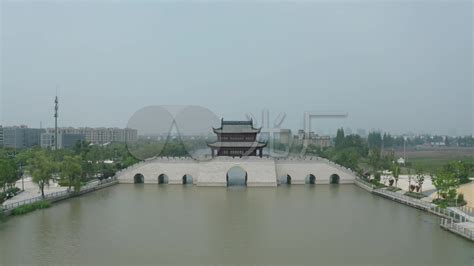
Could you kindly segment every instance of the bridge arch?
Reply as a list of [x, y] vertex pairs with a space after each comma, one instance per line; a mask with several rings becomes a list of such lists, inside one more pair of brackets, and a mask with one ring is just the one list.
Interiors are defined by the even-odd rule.
[[291, 183], [292, 178], [291, 177], [289, 174], [285, 174], [281, 176], [280, 176], [278, 181], [279, 181], [280, 184], [285, 184], [290, 185]]
[[187, 184], [191, 184], [192, 186], [193, 182], [193, 178], [192, 176], [188, 174], [184, 174], [182, 178], [182, 184], [186, 185]]
[[168, 184], [169, 179], [167, 175], [163, 173], [159, 175], [158, 178], [158, 184]]
[[138, 173], [134, 175], [134, 183], [144, 183], [144, 179], [145, 179], [143, 175], [144, 174]]
[[305, 184], [309, 184], [314, 185], [316, 183], [316, 179], [315, 175], [311, 174], [308, 174], [305, 178]]
[[329, 183], [332, 184], [339, 184], [340, 182], [340, 176], [337, 174], [333, 174], [330, 176]]
[[247, 171], [245, 170], [240, 166], [233, 166], [227, 171], [226, 178], [226, 182], [227, 186], [245, 186], [247, 185], [248, 175]]

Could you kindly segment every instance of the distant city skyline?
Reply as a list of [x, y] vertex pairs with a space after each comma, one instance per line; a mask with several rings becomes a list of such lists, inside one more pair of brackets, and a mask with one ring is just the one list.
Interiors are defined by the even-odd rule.
[[270, 110], [270, 125], [281, 111], [287, 114], [281, 127], [296, 130], [303, 128], [303, 112], [341, 110], [350, 114], [346, 119], [314, 121], [312, 131], [334, 134], [338, 127], [367, 130], [374, 128], [395, 134], [411, 132], [445, 135], [473, 135], [473, 102], [472, 1], [434, 2], [399, 2], [365, 1], [350, 3], [305, 2], [291, 3], [196, 3], [70, 2], [25, 2], [1, 1], [1, 65], [0, 124], [5, 126], [25, 124], [31, 127], [54, 127], [54, 98], [57, 90], [59, 98], [59, 126], [124, 128], [135, 111], [148, 105], [187, 104], [204, 106], [225, 119], [245, 119], [247, 113], [253, 113], [258, 119], [263, 108]]

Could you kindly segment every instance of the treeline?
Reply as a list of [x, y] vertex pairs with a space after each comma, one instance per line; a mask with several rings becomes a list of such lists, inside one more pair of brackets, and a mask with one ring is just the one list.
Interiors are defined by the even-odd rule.
[[168, 138], [167, 140], [159, 141], [153, 140], [141, 139], [133, 144], [129, 144], [128, 147], [130, 152], [135, 158], [144, 159], [159, 156], [181, 157], [185, 157], [194, 151], [205, 148], [207, 148], [207, 141], [203, 138], [198, 138], [191, 140], [190, 139], [182, 140], [178, 138]]
[[369, 148], [396, 148], [409, 147], [413, 147], [426, 144], [431, 145], [432, 143], [441, 144], [448, 146], [470, 147], [474, 147], [474, 139], [472, 136], [458, 137], [452, 137], [436, 135], [432, 136], [428, 135], [424, 135], [412, 137], [393, 136], [389, 133], [371, 132], [367, 136], [367, 141]]
[[[383, 170], [392, 170], [396, 161], [393, 150], [393, 146], [390, 145], [390, 140], [393, 140], [389, 134], [385, 134], [383, 139], [389, 142], [382, 142], [382, 135], [379, 133], [371, 133], [366, 140], [358, 135], [345, 135], [344, 131], [341, 127], [337, 132], [334, 142], [334, 146], [330, 147], [322, 148], [310, 145], [307, 149], [305, 153], [321, 156], [353, 170], [361, 174], [369, 173], [374, 175]], [[451, 167], [452, 170], [456, 169], [461, 183], [466, 182], [468, 174], [474, 167], [473, 162], [454, 162], [451, 164], [456, 164], [456, 167]], [[422, 167], [420, 165], [402, 165], [411, 167], [415, 170]]]
[[96, 179], [104, 179], [113, 176], [119, 170], [130, 166], [144, 159], [156, 156], [188, 156], [190, 151], [206, 147], [206, 143], [204, 139], [189, 140], [171, 139], [162, 142], [142, 140], [131, 146], [120, 143], [113, 143], [102, 145], [95, 145], [85, 141], [79, 142], [71, 149], [63, 149], [55, 151], [36, 147], [18, 150], [5, 148], [0, 148], [0, 191], [0, 202], [11, 197], [19, 191], [14, 185], [24, 175], [32, 176], [32, 181], [37, 184], [43, 196], [45, 187], [54, 179], [58, 184], [77, 190], [87, 182]]
[[[57, 180], [60, 185], [77, 188], [92, 179], [103, 179], [114, 175], [116, 171], [134, 164], [138, 161], [129, 153], [127, 148], [124, 144], [114, 143], [106, 145], [93, 145], [87, 142], [79, 142], [71, 149], [66, 149], [55, 151], [44, 149], [37, 147], [27, 149], [17, 150], [5, 148], [0, 149], [0, 187], [3, 192], [13, 191], [12, 189], [17, 181], [24, 175], [32, 176], [32, 181], [37, 184], [44, 196], [44, 187], [48, 185], [52, 179]], [[12, 195], [5, 193], [5, 195], [0, 201], [4, 200]]]

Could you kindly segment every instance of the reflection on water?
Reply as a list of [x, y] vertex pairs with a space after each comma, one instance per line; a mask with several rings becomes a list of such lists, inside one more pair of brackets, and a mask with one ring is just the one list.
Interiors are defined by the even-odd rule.
[[276, 188], [221, 187], [217, 188], [173, 185], [118, 185], [56, 204], [51, 208], [34, 212], [21, 217], [13, 217], [0, 225], [0, 265], [37, 264], [45, 265], [56, 264], [111, 265], [162, 264], [208, 264], [335, 265], [472, 265], [473, 244], [439, 228], [439, 218], [420, 211], [375, 196], [352, 185], [331, 185], [283, 186]]

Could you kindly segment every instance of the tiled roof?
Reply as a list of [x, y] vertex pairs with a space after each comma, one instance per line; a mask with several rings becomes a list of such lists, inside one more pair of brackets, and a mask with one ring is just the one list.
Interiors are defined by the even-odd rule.
[[248, 121], [226, 121], [222, 120], [221, 123], [221, 127], [219, 128], [214, 128], [214, 132], [217, 133], [259, 133], [260, 129], [255, 128], [254, 129], [252, 120]]

